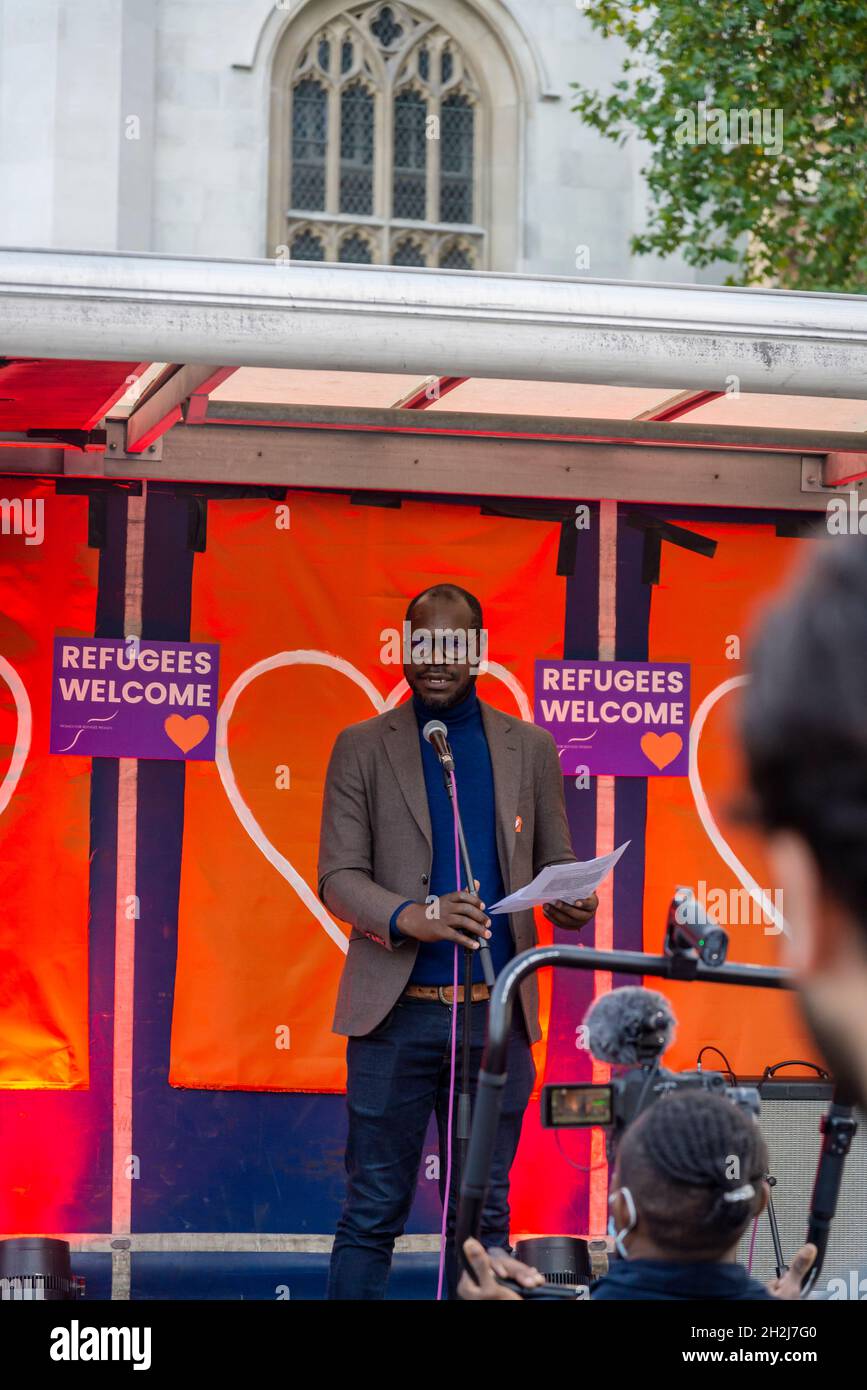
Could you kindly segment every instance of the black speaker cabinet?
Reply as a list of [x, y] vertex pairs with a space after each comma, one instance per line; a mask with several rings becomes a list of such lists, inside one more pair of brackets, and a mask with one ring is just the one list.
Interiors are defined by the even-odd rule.
[[[787, 1262], [805, 1239], [811, 1194], [821, 1145], [820, 1122], [828, 1107], [832, 1091], [830, 1084], [793, 1080], [765, 1082], [761, 1087], [761, 1113], [759, 1122], [770, 1152], [770, 1173], [777, 1180], [772, 1193], [784, 1256]], [[825, 1290], [825, 1296], [867, 1299], [867, 1118], [859, 1111], [854, 1112], [859, 1126], [847, 1159], [839, 1202], [817, 1288]], [[776, 1275], [774, 1253], [768, 1216], [759, 1217], [752, 1266], [754, 1276], [764, 1281]], [[751, 1224], [739, 1248], [738, 1259], [746, 1265], [753, 1228]]]

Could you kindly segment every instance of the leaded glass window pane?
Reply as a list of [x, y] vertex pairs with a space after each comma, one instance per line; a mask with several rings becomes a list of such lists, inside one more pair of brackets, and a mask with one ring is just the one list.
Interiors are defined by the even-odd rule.
[[403, 27], [398, 23], [391, 6], [382, 6], [374, 22], [370, 24], [371, 31], [377, 37], [384, 48], [392, 47], [403, 35]]
[[325, 257], [323, 242], [310, 231], [307, 230], [296, 235], [293, 239], [290, 246], [290, 258], [295, 260], [318, 261], [324, 261]]
[[397, 266], [424, 267], [427, 263], [423, 248], [418, 242], [410, 238], [405, 238], [396, 245], [391, 262]]
[[459, 270], [469, 270], [474, 268], [474, 258], [468, 250], [456, 244], [453, 244], [440, 253], [439, 268]]
[[427, 111], [425, 99], [416, 91], [406, 91], [396, 96], [394, 106], [394, 162], [393, 185], [393, 216], [398, 217], [424, 220], [427, 214], [426, 199], [426, 178], [427, 146], [425, 125]]
[[327, 140], [327, 105], [326, 92], [319, 82], [312, 79], [304, 79], [295, 86], [293, 97], [291, 205], [296, 208], [322, 210], [325, 206], [325, 171]]
[[354, 83], [341, 94], [340, 198], [339, 208], [341, 212], [369, 215], [373, 212], [374, 98], [360, 83]]
[[341, 69], [342, 73], [346, 73], [351, 69], [353, 61], [353, 45], [349, 40], [343, 42], [341, 52]]
[[367, 264], [372, 264], [372, 255], [370, 245], [364, 237], [353, 233], [343, 238], [340, 244], [339, 253], [339, 260], [344, 263]]
[[474, 110], [466, 96], [454, 94], [443, 101], [441, 108], [441, 146], [440, 221], [447, 223], [471, 223], [473, 218]]

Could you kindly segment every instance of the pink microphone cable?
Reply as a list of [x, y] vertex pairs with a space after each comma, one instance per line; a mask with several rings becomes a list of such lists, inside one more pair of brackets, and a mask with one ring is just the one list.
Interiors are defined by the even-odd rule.
[[[436, 1300], [442, 1301], [450, 1190], [451, 1192], [453, 1144], [453, 1113], [456, 1077], [456, 1042], [458, 1005], [457, 1001], [458, 979], [458, 945], [455, 943], [453, 961], [453, 996], [452, 1005], [450, 1075], [446, 1151], [446, 1174], [441, 1231], [441, 1241]], [[459, 836], [458, 827], [459, 823], [457, 790], [454, 771], [450, 771], [454, 825], [456, 880], [457, 891], [461, 890], [461, 869]]]
[[759, 1219], [758, 1214], [754, 1219], [748, 1254], [747, 1269], [748, 1273], [752, 1273], [754, 1255]]

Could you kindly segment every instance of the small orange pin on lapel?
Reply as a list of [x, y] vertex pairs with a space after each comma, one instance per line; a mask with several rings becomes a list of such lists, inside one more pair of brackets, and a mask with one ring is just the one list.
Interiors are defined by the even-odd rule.
[[523, 824], [522, 818], [519, 814], [515, 819], [515, 829], [516, 833], [521, 833]]

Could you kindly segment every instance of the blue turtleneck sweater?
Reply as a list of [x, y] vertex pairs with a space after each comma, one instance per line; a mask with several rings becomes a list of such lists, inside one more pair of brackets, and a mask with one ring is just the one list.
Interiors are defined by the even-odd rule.
[[[418, 724], [423, 769], [432, 829], [433, 857], [429, 893], [440, 896], [456, 889], [454, 826], [451, 803], [444, 785], [442, 770], [433, 748], [422, 737], [421, 728], [432, 718], [441, 719], [448, 729], [448, 740], [454, 754], [460, 810], [473, 871], [480, 884], [480, 899], [488, 906], [506, 894], [496, 844], [495, 796], [491, 760], [475, 686], [461, 702], [446, 710], [430, 709], [415, 694], [412, 699]], [[453, 980], [453, 943], [442, 941], [420, 944], [409, 983], [447, 985]], [[491, 917], [491, 938], [489, 942], [495, 973], [499, 973], [515, 952], [508, 914]], [[474, 959], [474, 981], [484, 980], [480, 960]], [[392, 937], [402, 936], [394, 922], [404, 904], [391, 917]]]

